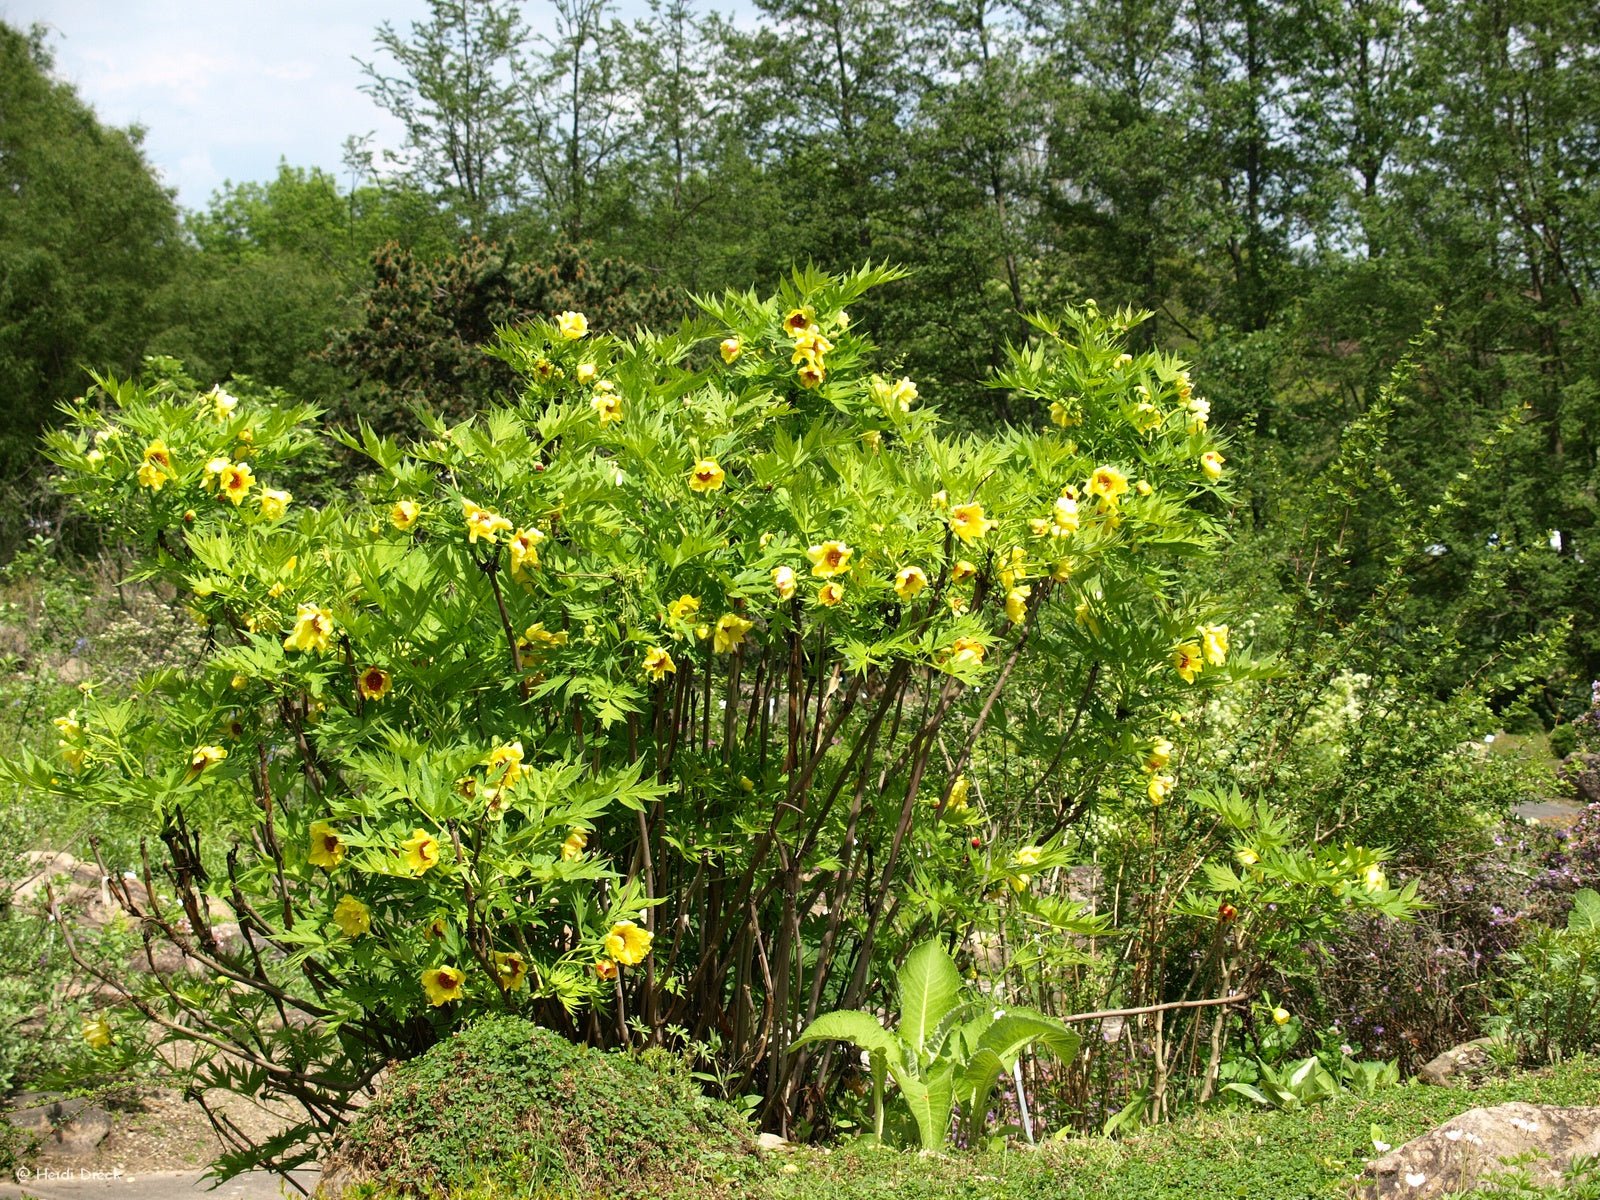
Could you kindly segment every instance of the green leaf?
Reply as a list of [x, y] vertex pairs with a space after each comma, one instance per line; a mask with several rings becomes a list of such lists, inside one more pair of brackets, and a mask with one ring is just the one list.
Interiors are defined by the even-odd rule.
[[887, 1030], [870, 1014], [856, 1010], [840, 1010], [819, 1016], [790, 1045], [791, 1052], [803, 1045], [816, 1041], [835, 1040], [847, 1041], [870, 1054], [899, 1055], [902, 1046], [896, 1035]]
[[957, 1002], [961, 985], [960, 975], [954, 963], [939, 941], [931, 940], [918, 945], [909, 953], [898, 973], [901, 1004], [900, 1037], [918, 1056], [923, 1053], [932, 1032]]
[[1006, 1010], [982, 1036], [979, 1043], [980, 1051], [985, 1049], [995, 1051], [1007, 1070], [1022, 1050], [1037, 1042], [1064, 1062], [1076, 1055], [1082, 1038], [1058, 1019], [1030, 1009]]
[[1590, 888], [1584, 888], [1575, 895], [1573, 907], [1569, 914], [1567, 926], [1568, 931], [1573, 933], [1600, 931], [1600, 894]]

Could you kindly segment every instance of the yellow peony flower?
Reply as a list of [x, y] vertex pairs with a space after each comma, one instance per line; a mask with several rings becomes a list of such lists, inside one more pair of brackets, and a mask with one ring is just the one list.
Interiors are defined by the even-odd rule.
[[312, 604], [299, 604], [295, 625], [291, 633], [284, 638], [283, 645], [286, 650], [305, 652], [326, 653], [330, 647], [334, 627], [330, 610]]
[[346, 848], [333, 826], [329, 822], [319, 820], [312, 823], [310, 828], [307, 861], [313, 866], [331, 870], [339, 866], [346, 852]]
[[618, 971], [616, 963], [608, 959], [600, 959], [594, 965], [594, 970], [597, 977], [604, 981], [611, 981], [617, 979]]
[[439, 864], [440, 858], [440, 845], [435, 836], [420, 828], [415, 828], [411, 836], [401, 844], [402, 858], [403, 865], [414, 875], [421, 875]]
[[390, 674], [380, 667], [368, 666], [358, 676], [357, 685], [358, 693], [364, 700], [375, 701], [381, 700], [391, 691], [392, 681]]
[[826, 368], [819, 362], [808, 359], [798, 368], [797, 377], [803, 388], [810, 390], [819, 387], [826, 377]]
[[788, 566], [780, 566], [772, 569], [773, 587], [781, 599], [788, 600], [794, 596], [796, 590], [797, 582], [794, 570]]
[[583, 338], [588, 332], [588, 324], [584, 314], [568, 310], [557, 315], [556, 320], [561, 336], [568, 340], [575, 340]]
[[820, 367], [826, 354], [834, 348], [832, 342], [818, 332], [808, 331], [798, 336], [795, 340], [791, 363], [796, 364], [812, 363]]
[[228, 755], [227, 749], [214, 745], [201, 745], [194, 750], [191, 756], [190, 768], [193, 773], [198, 774], [226, 759]]
[[1275, 1024], [1281, 1026], [1287, 1023], [1291, 1020], [1291, 1015], [1287, 1009], [1280, 1006], [1272, 1009], [1271, 1015]]
[[258, 498], [259, 511], [264, 518], [270, 520], [277, 520], [284, 517], [288, 505], [293, 499], [292, 494], [284, 490], [264, 488]]
[[1240, 864], [1248, 867], [1259, 863], [1259, 856], [1253, 848], [1245, 847], [1239, 850], [1236, 855], [1236, 859]]
[[547, 536], [535, 527], [517, 531], [508, 543], [512, 578], [517, 581], [524, 581], [531, 570], [538, 568], [540, 562], [537, 546]]
[[1052, 423], [1062, 428], [1070, 428], [1080, 424], [1082, 420], [1078, 397], [1072, 397], [1067, 403], [1060, 400], [1052, 401], [1049, 411]]
[[1220, 667], [1225, 663], [1229, 652], [1229, 626], [1225, 625], [1201, 625], [1198, 631], [1201, 639], [1204, 659], [1208, 665]]
[[820, 606], [831, 607], [839, 605], [844, 597], [844, 588], [842, 584], [836, 581], [829, 581], [820, 588], [817, 595], [817, 602]]
[[953, 642], [948, 652], [949, 661], [961, 666], [973, 667], [983, 664], [987, 648], [982, 643], [970, 637], [958, 637]]
[[842, 541], [826, 541], [808, 548], [807, 555], [812, 564], [812, 575], [821, 578], [831, 578], [847, 572], [850, 559], [854, 551]]
[[358, 898], [348, 894], [341, 897], [335, 907], [332, 919], [334, 924], [349, 937], [356, 938], [369, 933], [371, 928], [371, 913], [369, 907]]
[[505, 518], [470, 501], [462, 500], [463, 516], [467, 527], [470, 543], [476, 544], [481, 537], [491, 543], [496, 543], [499, 533], [510, 531], [513, 527], [511, 522]]
[[1010, 590], [1006, 596], [1004, 603], [1004, 609], [1008, 620], [1013, 624], [1021, 624], [1027, 617], [1027, 602], [1032, 590], [1026, 586], [1019, 586]]
[[1175, 781], [1172, 776], [1164, 774], [1153, 774], [1148, 781], [1146, 791], [1151, 804], [1159, 806], [1170, 795], [1175, 785]]
[[675, 672], [676, 668], [675, 664], [669, 653], [661, 647], [652, 646], [646, 653], [643, 663], [643, 671], [654, 681], [659, 682], [669, 673]]
[[730, 336], [721, 342], [719, 348], [721, 356], [725, 364], [731, 365], [741, 354], [743, 348], [741, 340], [735, 336]]
[[1061, 496], [1054, 503], [1052, 513], [1053, 536], [1066, 536], [1078, 531], [1080, 527], [1080, 520], [1077, 500], [1068, 496]]
[[599, 371], [595, 363], [589, 362], [581, 362], [576, 368], [575, 375], [577, 382], [581, 385], [587, 385], [593, 383]]
[[1387, 879], [1385, 873], [1378, 864], [1373, 864], [1365, 870], [1363, 877], [1363, 889], [1369, 893], [1380, 892], [1387, 888]]
[[1070, 579], [1074, 568], [1074, 564], [1072, 558], [1062, 558], [1055, 563], [1050, 572], [1050, 578], [1056, 582], [1065, 582]]
[[154, 492], [159, 492], [168, 480], [168, 473], [154, 462], [146, 461], [137, 470], [137, 479], [141, 485], [148, 488]]
[[720, 617], [716, 624], [714, 634], [714, 652], [720, 654], [731, 653], [742, 644], [753, 623], [732, 613], [728, 613]]
[[1154, 773], [1164, 769], [1170, 762], [1174, 749], [1173, 744], [1167, 739], [1163, 737], [1156, 737], [1144, 760], [1144, 768], [1147, 772]]
[[1173, 383], [1177, 394], [1181, 400], [1188, 401], [1192, 394], [1192, 383], [1188, 370], [1180, 369], [1174, 374]]
[[108, 1021], [101, 1017], [84, 1020], [81, 1026], [81, 1035], [89, 1047], [94, 1050], [101, 1050], [109, 1047], [113, 1040], [112, 1029]]
[[1201, 432], [1207, 427], [1211, 407], [1209, 401], [1200, 397], [1195, 397], [1187, 401], [1186, 408], [1186, 427], [1188, 432], [1192, 434]]
[[970, 783], [965, 776], [961, 775], [952, 783], [946, 805], [946, 812], [958, 812], [966, 810], [969, 806]]
[[909, 378], [904, 377], [892, 384], [877, 375], [871, 377], [870, 389], [873, 399], [887, 412], [909, 412], [911, 405], [918, 397], [917, 387]]
[[982, 538], [991, 530], [997, 527], [999, 522], [985, 517], [982, 504], [977, 503], [956, 504], [950, 509], [949, 527], [963, 543], [970, 543]]
[[528, 975], [528, 965], [520, 954], [515, 952], [494, 952], [493, 959], [496, 981], [502, 991], [508, 992], [514, 990], [524, 982]]
[[1148, 400], [1142, 400], [1136, 405], [1133, 417], [1133, 423], [1136, 429], [1142, 434], [1147, 434], [1160, 427], [1163, 419], [1163, 415], [1158, 407]]
[[720, 489], [724, 486], [725, 472], [714, 459], [704, 458], [696, 462], [689, 473], [688, 481], [690, 489], [696, 492], [703, 493]]
[[669, 614], [674, 620], [683, 621], [691, 621], [699, 611], [701, 604], [697, 597], [686, 593], [668, 605]]
[[603, 942], [608, 956], [617, 963], [630, 966], [639, 964], [650, 952], [653, 936], [649, 931], [638, 927], [633, 921], [623, 921], [615, 923]]
[[524, 766], [524, 751], [521, 741], [517, 740], [495, 746], [484, 759], [483, 764], [487, 769], [487, 774], [496, 786], [507, 787], [514, 786], [526, 770]]
[[1218, 481], [1223, 473], [1224, 456], [1215, 451], [1209, 451], [1201, 454], [1200, 463], [1202, 472], [1209, 480]]
[[962, 559], [957, 561], [952, 568], [951, 579], [953, 583], [959, 584], [977, 575], [978, 568], [971, 561]]
[[815, 316], [814, 309], [808, 305], [793, 309], [784, 317], [784, 328], [790, 335], [797, 336], [803, 334], [814, 327]]
[[1185, 642], [1174, 649], [1172, 658], [1173, 666], [1186, 683], [1193, 683], [1203, 667], [1203, 657], [1201, 645], [1196, 642]]
[[206, 395], [211, 400], [213, 415], [218, 421], [225, 421], [231, 418], [239, 402], [237, 398], [226, 392], [219, 385], [212, 388]]
[[242, 501], [255, 481], [252, 470], [247, 463], [231, 463], [218, 474], [219, 493], [237, 507]]
[[390, 522], [397, 530], [408, 531], [415, 525], [420, 517], [421, 511], [420, 505], [408, 498], [395, 502], [390, 511]]
[[1153, 488], [1147, 479], [1139, 479], [1134, 485], [1135, 492], [1141, 497], [1147, 497], [1152, 494]]
[[1116, 506], [1121, 496], [1128, 491], [1128, 482], [1126, 476], [1118, 469], [1109, 465], [1103, 465], [1096, 468], [1090, 477], [1085, 489], [1089, 495], [1100, 498], [1103, 503], [1112, 507]]
[[465, 973], [458, 969], [447, 965], [438, 968], [422, 971], [421, 983], [430, 1004], [435, 1007], [458, 1001], [464, 996]]
[[574, 827], [569, 832], [561, 847], [560, 856], [563, 861], [576, 861], [582, 857], [588, 845], [588, 832], [582, 829]]
[[895, 576], [894, 588], [901, 601], [910, 601], [928, 586], [928, 578], [921, 566], [911, 565], [900, 569]]
[[944, 489], [940, 489], [932, 494], [930, 498], [930, 504], [933, 509], [941, 512], [948, 508], [948, 494]]
[[611, 423], [621, 422], [623, 418], [622, 399], [606, 381], [602, 381], [596, 388], [596, 392], [591, 401], [591, 406], [596, 412], [599, 423], [602, 428]]

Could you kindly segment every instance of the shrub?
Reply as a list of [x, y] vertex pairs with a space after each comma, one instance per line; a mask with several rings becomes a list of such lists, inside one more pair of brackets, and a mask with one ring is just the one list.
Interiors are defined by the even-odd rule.
[[604, 1053], [578, 1046], [526, 1020], [506, 1016], [481, 1018], [419, 1057], [396, 1068], [373, 1103], [347, 1128], [328, 1166], [330, 1180], [359, 1180], [400, 1196], [432, 1196], [448, 1189], [487, 1186], [492, 1194], [558, 1196], [654, 1196], [676, 1187], [696, 1187], [696, 1194], [719, 1194], [718, 1182], [754, 1150], [748, 1127], [732, 1106], [705, 1098], [680, 1061], [658, 1050], [639, 1055]]
[[1600, 1046], [1600, 893], [1588, 888], [1577, 893], [1563, 929], [1540, 928], [1519, 950], [1508, 956], [1512, 969], [1505, 980], [1490, 1031], [1508, 1043], [1523, 1061], [1542, 1064], [1557, 1062]]

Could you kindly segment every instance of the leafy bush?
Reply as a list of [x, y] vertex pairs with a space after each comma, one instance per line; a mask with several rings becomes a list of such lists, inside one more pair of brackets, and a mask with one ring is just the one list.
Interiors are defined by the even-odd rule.
[[1490, 1031], [1508, 1043], [1524, 1062], [1545, 1063], [1560, 1061], [1600, 1047], [1600, 893], [1585, 888], [1576, 894], [1564, 929], [1540, 929], [1518, 950], [1507, 957], [1513, 969], [1504, 982], [1504, 995], [1500, 998]]
[[395, 1196], [432, 1196], [449, 1189], [485, 1186], [496, 1194], [556, 1196], [658, 1196], [673, 1186], [718, 1191], [717, 1182], [754, 1149], [747, 1125], [731, 1106], [703, 1097], [681, 1062], [658, 1050], [635, 1056], [589, 1050], [520, 1018], [483, 1017], [414, 1060], [397, 1066], [376, 1098], [346, 1130], [328, 1166], [329, 1177], [376, 1186]]

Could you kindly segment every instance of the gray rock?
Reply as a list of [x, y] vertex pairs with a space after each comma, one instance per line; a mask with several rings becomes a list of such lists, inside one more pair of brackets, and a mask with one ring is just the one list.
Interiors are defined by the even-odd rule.
[[1555, 1107], [1515, 1102], [1470, 1110], [1369, 1164], [1356, 1194], [1364, 1200], [1385, 1200], [1390, 1197], [1419, 1200], [1470, 1190], [1477, 1182], [1506, 1169], [1503, 1159], [1515, 1158], [1535, 1185], [1548, 1186], [1559, 1183], [1563, 1172], [1575, 1157], [1600, 1154], [1600, 1107]]
[[1417, 1079], [1424, 1084], [1447, 1087], [1458, 1073], [1470, 1075], [1490, 1065], [1489, 1046], [1493, 1043], [1491, 1038], [1480, 1038], [1451, 1048], [1441, 1053], [1417, 1071]]
[[111, 1117], [105, 1110], [84, 1099], [61, 1098], [45, 1093], [23, 1093], [16, 1098], [17, 1107], [6, 1114], [8, 1121], [36, 1137], [41, 1148], [52, 1152], [73, 1155], [90, 1155], [110, 1133], [112, 1128]]
[[762, 1132], [757, 1135], [757, 1144], [760, 1151], [765, 1152], [786, 1152], [794, 1149], [791, 1142], [779, 1135], [766, 1132]]

